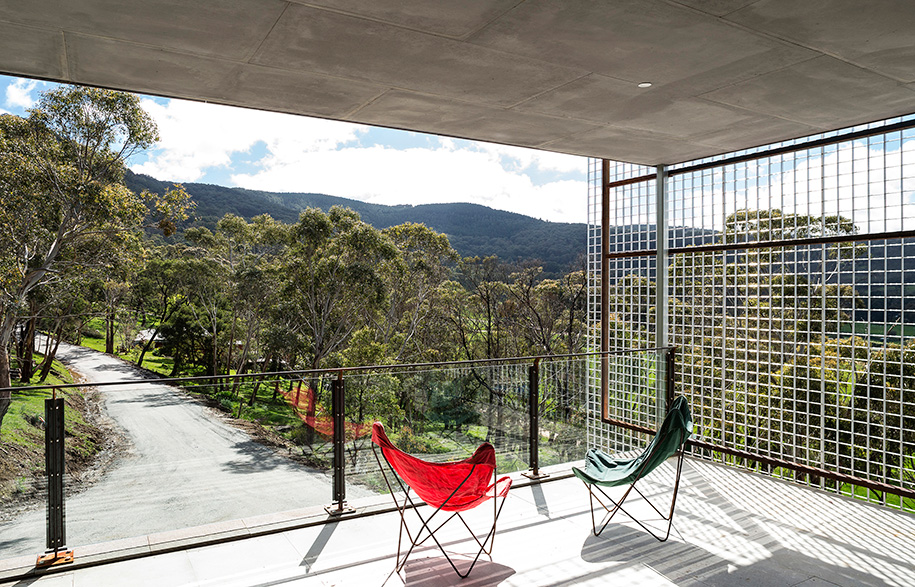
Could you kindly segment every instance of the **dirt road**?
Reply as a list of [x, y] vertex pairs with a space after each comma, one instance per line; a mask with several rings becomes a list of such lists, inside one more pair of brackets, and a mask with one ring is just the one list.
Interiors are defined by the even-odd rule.
[[[100, 388], [107, 414], [120, 426], [129, 442], [111, 470], [100, 481], [66, 501], [67, 544], [71, 546], [94, 543], [304, 507], [330, 503], [332, 495], [330, 476], [284, 458], [273, 450], [251, 440], [247, 434], [225, 424], [208, 408], [187, 398], [182, 392], [166, 385], [151, 383]], [[134, 380], [144, 375], [121, 360], [81, 347], [61, 345], [59, 359], [91, 382]], [[0, 526], [0, 559], [45, 551], [45, 510], [41, 507]], [[364, 488], [348, 486], [347, 498], [370, 495]]]

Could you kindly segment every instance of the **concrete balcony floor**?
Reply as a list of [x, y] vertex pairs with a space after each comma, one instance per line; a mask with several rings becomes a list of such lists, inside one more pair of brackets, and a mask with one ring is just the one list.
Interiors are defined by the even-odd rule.
[[[518, 486], [512, 490], [500, 518], [492, 561], [481, 559], [468, 579], [459, 580], [437, 550], [425, 549], [414, 554], [401, 575], [392, 574], [399, 517], [383, 510], [390, 498], [374, 498], [353, 504], [361, 515], [324, 523], [328, 518], [320, 508], [279, 514], [268, 519], [235, 521], [163, 536], [76, 548], [77, 565], [41, 575], [22, 575], [26, 568], [11, 560], [0, 562], [0, 584], [20, 587], [197, 586], [246, 587], [407, 585], [429, 587], [458, 584], [477, 587], [560, 585], [801, 586], [915, 585], [915, 516], [703, 461], [687, 459], [670, 541], [661, 544], [620, 514], [599, 538], [592, 535], [586, 488], [575, 477]], [[673, 470], [669, 462], [647, 479], [646, 492], [667, 498]], [[444, 534], [448, 550], [468, 552], [471, 546], [454, 534]], [[491, 508], [481, 507], [468, 516], [483, 526]], [[633, 501], [632, 513], [645, 511]]]

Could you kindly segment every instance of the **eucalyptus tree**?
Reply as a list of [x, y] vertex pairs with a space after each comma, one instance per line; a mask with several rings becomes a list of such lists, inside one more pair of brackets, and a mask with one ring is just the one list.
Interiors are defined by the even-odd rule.
[[354, 331], [365, 325], [371, 315], [384, 307], [389, 295], [380, 271], [382, 264], [395, 258], [398, 252], [390, 238], [361, 220], [356, 212], [334, 205], [327, 214], [316, 208], [310, 208], [303, 212], [291, 233], [291, 246], [282, 270], [287, 297], [292, 303], [306, 340], [310, 368], [317, 369], [328, 355], [342, 348]]
[[[301, 213], [299, 221], [293, 226], [290, 237], [290, 248], [281, 269], [285, 281], [283, 296], [305, 344], [305, 352], [311, 369], [318, 369], [330, 354], [343, 349], [353, 333], [368, 323], [369, 317], [384, 308], [388, 294], [380, 269], [383, 264], [395, 258], [399, 251], [387, 236], [361, 220], [358, 213], [335, 205], [327, 213], [315, 208], [309, 208]], [[313, 441], [313, 430], [306, 431], [306, 443]], [[317, 380], [313, 380], [312, 387], [317, 393]]]
[[[521, 354], [521, 345], [512, 316], [516, 309], [510, 295], [507, 281], [511, 268], [494, 256], [482, 258], [476, 257], [462, 259], [459, 265], [459, 276], [461, 283], [446, 284], [443, 293], [445, 319], [450, 323], [454, 339], [464, 359], [476, 359], [510, 357]], [[487, 395], [487, 439], [497, 444], [503, 433], [506, 393], [501, 386], [493, 385], [483, 371], [473, 370], [471, 374], [474, 384], [463, 388], [462, 394], [478, 390]], [[471, 399], [468, 394], [462, 401]]]
[[152, 333], [145, 339], [137, 362], [138, 366], [142, 366], [146, 354], [159, 336], [162, 328], [177, 310], [187, 303], [188, 295], [184, 286], [190, 272], [186, 262], [173, 247], [164, 247], [154, 251], [139, 274], [132, 292], [134, 307], [143, 310], [144, 314], [152, 312], [153, 320]]
[[[113, 239], [140, 226], [149, 211], [142, 198], [129, 191], [122, 183], [126, 159], [150, 146], [158, 140], [156, 125], [140, 106], [137, 97], [127, 93], [80, 87], [61, 87], [43, 94], [27, 119], [11, 115], [0, 115], [0, 193], [4, 201], [0, 209], [0, 376], [0, 390], [10, 385], [9, 342], [30, 291], [42, 284], [55, 282], [55, 266], [66, 251], [91, 237], [102, 235]], [[172, 198], [160, 198], [152, 206], [164, 214], [159, 225], [166, 230], [170, 229], [170, 218], [183, 214], [186, 199], [181, 193]], [[9, 406], [11, 391], [0, 391], [0, 425]]]
[[44, 357], [37, 369], [39, 373], [39, 382], [44, 382], [50, 373], [60, 344], [67, 336], [82, 327], [93, 315], [95, 282], [81, 274], [69, 276], [53, 287], [41, 287], [34, 291], [40, 293], [43, 302], [40, 319], [38, 323], [40, 329], [47, 334], [44, 339]]
[[[543, 268], [535, 262], [522, 263], [512, 275], [508, 290], [513, 302], [513, 310], [509, 317], [517, 326], [518, 335], [523, 338], [522, 346], [527, 354], [561, 354], [582, 352], [586, 328], [584, 322], [587, 284], [585, 270], [573, 266], [569, 272], [555, 279], [543, 278]], [[578, 264], [584, 265], [583, 256]]]
[[229, 299], [230, 293], [226, 287], [229, 277], [228, 269], [211, 258], [202, 255], [186, 258], [186, 276], [185, 287], [189, 302], [187, 308], [193, 316], [195, 323], [203, 337], [208, 352], [206, 361], [207, 375], [217, 376], [221, 374], [220, 347], [220, 336], [225, 334], [228, 310], [231, 303]]
[[380, 268], [388, 293], [388, 302], [382, 311], [373, 317], [376, 340], [385, 348], [385, 359], [390, 362], [416, 362], [440, 358], [435, 342], [423, 336], [423, 331], [430, 327], [435, 291], [449, 278], [459, 257], [450, 244], [446, 235], [438, 233], [423, 224], [407, 223], [383, 229], [382, 233], [390, 238], [400, 253], [384, 262]]
[[517, 355], [520, 349], [517, 338], [512, 336], [510, 330], [510, 310], [505, 306], [510, 297], [508, 282], [511, 267], [494, 256], [484, 258], [476, 257], [462, 259], [458, 265], [460, 289], [451, 287], [450, 298], [444, 310], [464, 359], [498, 358]]

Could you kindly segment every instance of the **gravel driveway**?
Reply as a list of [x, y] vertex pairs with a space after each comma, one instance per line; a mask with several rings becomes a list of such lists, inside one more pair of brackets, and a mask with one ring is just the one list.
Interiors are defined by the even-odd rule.
[[[129, 441], [124, 453], [100, 481], [66, 501], [67, 544], [71, 547], [315, 505], [330, 504], [332, 496], [330, 476], [281, 457], [273, 450], [251, 440], [247, 434], [223, 423], [215, 413], [169, 385], [151, 383], [99, 388], [109, 417], [121, 427]], [[124, 361], [85, 348], [62, 344], [57, 357], [91, 382], [134, 380], [145, 376]], [[45, 512], [43, 507], [0, 526], [0, 559], [23, 554], [37, 554], [45, 550]], [[347, 498], [357, 498], [371, 494], [361, 487], [348, 486]]]

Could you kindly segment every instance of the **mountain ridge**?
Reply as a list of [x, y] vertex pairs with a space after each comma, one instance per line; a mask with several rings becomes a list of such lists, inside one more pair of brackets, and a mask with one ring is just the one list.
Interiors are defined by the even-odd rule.
[[[583, 223], [563, 223], [546, 221], [516, 213], [498, 210], [472, 203], [382, 205], [324, 194], [304, 192], [271, 192], [198, 183], [183, 183], [184, 188], [197, 204], [196, 219], [185, 223], [183, 227], [194, 225], [214, 228], [217, 221], [229, 212], [248, 219], [266, 213], [276, 220], [288, 223], [296, 222], [300, 212], [309, 207], [316, 207], [326, 211], [333, 205], [346, 206], [359, 213], [362, 220], [379, 229], [408, 222], [421, 223], [438, 232], [445, 234], [457, 252], [466, 257], [495, 255], [507, 262], [536, 261], [542, 264], [545, 273], [556, 276], [568, 270], [586, 250], [587, 226]], [[128, 171], [125, 177], [126, 186], [137, 193], [143, 190], [161, 194], [174, 184]]]

